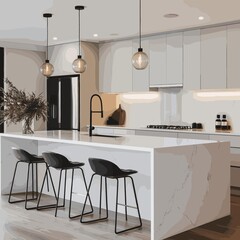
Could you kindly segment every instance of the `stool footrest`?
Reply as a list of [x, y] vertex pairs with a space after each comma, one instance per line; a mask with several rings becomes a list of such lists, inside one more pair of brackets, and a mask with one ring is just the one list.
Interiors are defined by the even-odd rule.
[[129, 205], [126, 205], [121, 203], [117, 203], [118, 205], [130, 208], [135, 209], [137, 209], [137, 207]]

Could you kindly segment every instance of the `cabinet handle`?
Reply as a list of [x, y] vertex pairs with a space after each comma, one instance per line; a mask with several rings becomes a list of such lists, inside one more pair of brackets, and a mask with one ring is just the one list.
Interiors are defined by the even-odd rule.
[[61, 127], [61, 82], [59, 79], [58, 86], [58, 125], [60, 129]]

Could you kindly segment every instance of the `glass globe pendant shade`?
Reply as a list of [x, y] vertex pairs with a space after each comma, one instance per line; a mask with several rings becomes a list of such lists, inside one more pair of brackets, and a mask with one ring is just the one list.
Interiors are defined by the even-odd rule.
[[135, 69], [140, 70], [141, 70], [145, 69], [148, 65], [149, 61], [148, 56], [145, 52], [144, 53], [142, 48], [140, 48], [139, 47], [138, 52], [135, 53], [132, 58], [132, 63]]
[[74, 72], [78, 73], [82, 73], [85, 72], [85, 71], [87, 67], [86, 61], [83, 59], [82, 58], [80, 54], [77, 59], [75, 59], [72, 65], [72, 67], [74, 71]]
[[54, 68], [52, 64], [48, 62], [50, 61], [48, 60], [46, 60], [44, 64], [43, 63], [40, 69], [41, 73], [45, 76], [48, 77], [52, 75], [54, 71]]

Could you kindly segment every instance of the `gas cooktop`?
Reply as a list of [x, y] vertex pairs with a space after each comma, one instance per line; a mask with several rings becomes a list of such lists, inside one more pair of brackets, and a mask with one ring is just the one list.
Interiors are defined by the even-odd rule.
[[162, 129], [178, 130], [185, 130], [192, 129], [192, 127], [191, 126], [181, 125], [147, 125], [147, 128]]

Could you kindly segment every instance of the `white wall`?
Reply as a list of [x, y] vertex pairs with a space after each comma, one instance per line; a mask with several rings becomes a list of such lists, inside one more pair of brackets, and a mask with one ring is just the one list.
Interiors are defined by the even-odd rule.
[[[33, 92], [37, 94], [43, 93], [44, 98], [45, 96], [45, 79], [40, 72], [39, 69], [45, 60], [45, 53], [43, 52], [28, 50], [21, 50], [10, 48], [5, 48], [5, 76], [19, 89], [25, 90], [25, 91], [30, 93]], [[11, 124], [7, 127], [5, 123], [5, 131], [8, 132], [22, 131], [22, 124], [20, 123], [15, 125]], [[35, 121], [34, 128], [36, 130], [40, 130], [45, 129], [46, 125], [43, 121], [39, 120], [40, 121]]]

